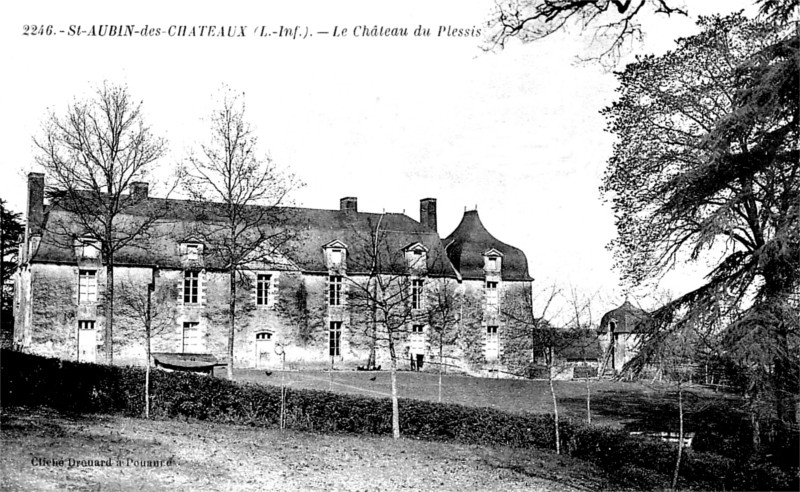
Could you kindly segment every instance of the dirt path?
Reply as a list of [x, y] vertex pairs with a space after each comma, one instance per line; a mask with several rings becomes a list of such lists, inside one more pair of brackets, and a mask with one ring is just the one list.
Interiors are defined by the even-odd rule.
[[386, 438], [318, 435], [196, 422], [150, 421], [110, 416], [69, 417], [47, 410], [34, 411], [4, 408], [2, 415], [2, 456], [0, 460], [0, 487], [4, 490], [145, 490], [261, 491], [278, 490], [343, 491], [428, 490], [465, 492], [469, 490], [548, 491], [597, 490], [603, 482], [599, 473], [587, 464], [547, 453], [407, 440], [396, 442]]

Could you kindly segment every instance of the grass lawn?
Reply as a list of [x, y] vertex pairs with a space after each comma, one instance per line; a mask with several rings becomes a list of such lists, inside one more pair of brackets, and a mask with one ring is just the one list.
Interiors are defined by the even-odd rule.
[[[624, 428], [633, 431], [678, 431], [677, 394], [673, 388], [639, 382], [628, 382], [604, 380], [590, 380], [592, 423]], [[553, 407], [548, 381], [532, 380], [491, 379], [457, 375], [445, 375], [443, 379], [442, 401], [470, 406], [480, 406], [515, 412], [552, 413]], [[288, 371], [284, 373], [275, 370], [268, 377], [263, 370], [237, 370], [234, 377], [238, 380], [279, 386], [283, 377], [286, 385], [293, 388], [313, 389], [388, 398], [391, 390], [389, 372], [334, 371], [330, 373], [321, 371]], [[687, 432], [691, 432], [716, 421], [725, 410], [733, 411], [738, 403], [738, 399], [697, 386], [687, 392], [685, 406]], [[433, 373], [398, 371], [398, 391], [399, 397], [438, 401], [438, 374]], [[586, 383], [582, 381], [555, 381], [560, 415], [580, 420], [586, 419]], [[222, 370], [217, 377], [225, 377]]]
[[[523, 450], [374, 437], [323, 435], [200, 422], [156, 421], [101, 415], [69, 416], [45, 409], [12, 409], [5, 407], [0, 415], [2, 435], [2, 454], [0, 458], [0, 490], [163, 490], [244, 491], [291, 490], [334, 491], [434, 490], [442, 491], [489, 490], [518, 491], [559, 491], [617, 489], [609, 484], [603, 472], [585, 462], [534, 449]], [[77, 460], [110, 460], [111, 466], [69, 467], [69, 458]], [[134, 461], [164, 461], [159, 467], [134, 466]], [[65, 460], [64, 466], [33, 460]]]

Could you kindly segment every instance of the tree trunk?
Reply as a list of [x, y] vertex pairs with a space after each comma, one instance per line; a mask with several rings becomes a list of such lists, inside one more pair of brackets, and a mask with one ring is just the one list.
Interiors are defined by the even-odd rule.
[[230, 284], [229, 317], [228, 351], [227, 376], [229, 380], [233, 380], [234, 347], [235, 329], [235, 318], [236, 296], [236, 273], [235, 268], [229, 268]]
[[440, 357], [439, 361], [438, 388], [438, 402], [441, 403], [442, 399], [442, 376], [444, 364], [443, 357], [443, 334], [440, 334], [439, 353], [439, 357]]
[[587, 423], [591, 425], [591, 402], [590, 383], [590, 379], [587, 375], [586, 380], [586, 397], [587, 419]]
[[682, 398], [682, 386], [679, 386], [678, 392], [679, 402], [679, 432], [678, 451], [671, 488], [674, 492], [676, 489], [680, 466], [684, 441], [684, 416]]
[[106, 260], [106, 289], [104, 302], [105, 306], [105, 362], [109, 365], [113, 364], [113, 331], [114, 309], [114, 257], [113, 253], [108, 253]]
[[753, 454], [759, 453], [761, 447], [759, 418], [758, 411], [758, 405], [757, 396], [753, 395], [750, 399], [750, 405], [749, 405], [751, 424], [751, 437], [753, 450]]
[[151, 298], [154, 285], [150, 284], [147, 288], [147, 304], [145, 318], [146, 344], [146, 361], [145, 384], [145, 418], [150, 419], [150, 369], [151, 347], [151, 328], [152, 318], [151, 314], [152, 304]]
[[559, 419], [558, 406], [556, 394], [552, 375], [553, 367], [552, 360], [552, 356], [550, 359], [551, 362], [548, 365], [548, 376], [549, 386], [553, 402], [554, 410], [555, 439], [555, 441], [557, 454], [560, 454], [560, 436]]
[[389, 343], [391, 363], [391, 383], [392, 405], [392, 423], [393, 439], [400, 439], [399, 412], [399, 407], [396, 376], [397, 370], [397, 364], [393, 340], [391, 332], [389, 334]]

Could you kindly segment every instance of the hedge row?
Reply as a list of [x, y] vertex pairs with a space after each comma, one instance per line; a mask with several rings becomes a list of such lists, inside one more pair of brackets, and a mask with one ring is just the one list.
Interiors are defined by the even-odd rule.
[[[143, 396], [144, 370], [65, 361], [2, 350], [2, 404], [17, 406], [46, 406], [65, 411], [81, 413], [118, 413], [130, 416], [141, 416], [144, 410]], [[191, 374], [153, 371], [151, 375], [152, 387], [152, 415], [163, 418], [190, 418], [223, 423], [232, 423], [274, 428], [279, 426], [281, 398], [279, 387], [237, 383], [222, 379]], [[400, 399], [401, 433], [406, 437], [484, 445], [501, 445], [553, 449], [555, 438], [552, 416], [510, 413], [492, 409]], [[286, 389], [286, 428], [306, 431], [381, 434], [391, 434], [391, 404], [389, 400], [309, 390]], [[582, 424], [566, 420], [561, 422], [562, 449], [572, 456], [593, 461], [609, 471], [636, 468], [652, 471], [663, 476], [671, 476], [675, 464], [676, 448], [669, 444], [630, 436], [624, 431]], [[686, 452], [681, 465], [681, 479], [692, 486], [708, 489], [791, 489], [794, 485], [791, 475], [759, 463], [746, 466], [715, 454]]]

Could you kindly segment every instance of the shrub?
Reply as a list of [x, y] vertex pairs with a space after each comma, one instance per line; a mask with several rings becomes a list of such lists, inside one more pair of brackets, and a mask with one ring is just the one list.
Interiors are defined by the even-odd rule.
[[[2, 405], [45, 406], [69, 412], [91, 413], [99, 412], [141, 416], [144, 409], [144, 369], [62, 361], [2, 350]], [[241, 383], [188, 373], [152, 371], [152, 415], [162, 418], [187, 418], [274, 428], [279, 426], [281, 388]], [[400, 399], [401, 434], [409, 437], [472, 444], [555, 449], [553, 417], [549, 415], [517, 414], [491, 409], [404, 399]], [[656, 476], [671, 477], [677, 451], [672, 445], [629, 435], [621, 430], [591, 426], [565, 419], [561, 423], [562, 449], [572, 456], [592, 461], [604, 468], [648, 480]], [[391, 434], [391, 400], [308, 390], [286, 389], [286, 426], [297, 430], [330, 433]], [[796, 487], [796, 475], [763, 462], [741, 464], [730, 458], [687, 450], [681, 464], [681, 480], [702, 489], [770, 488], [775, 489]]]

